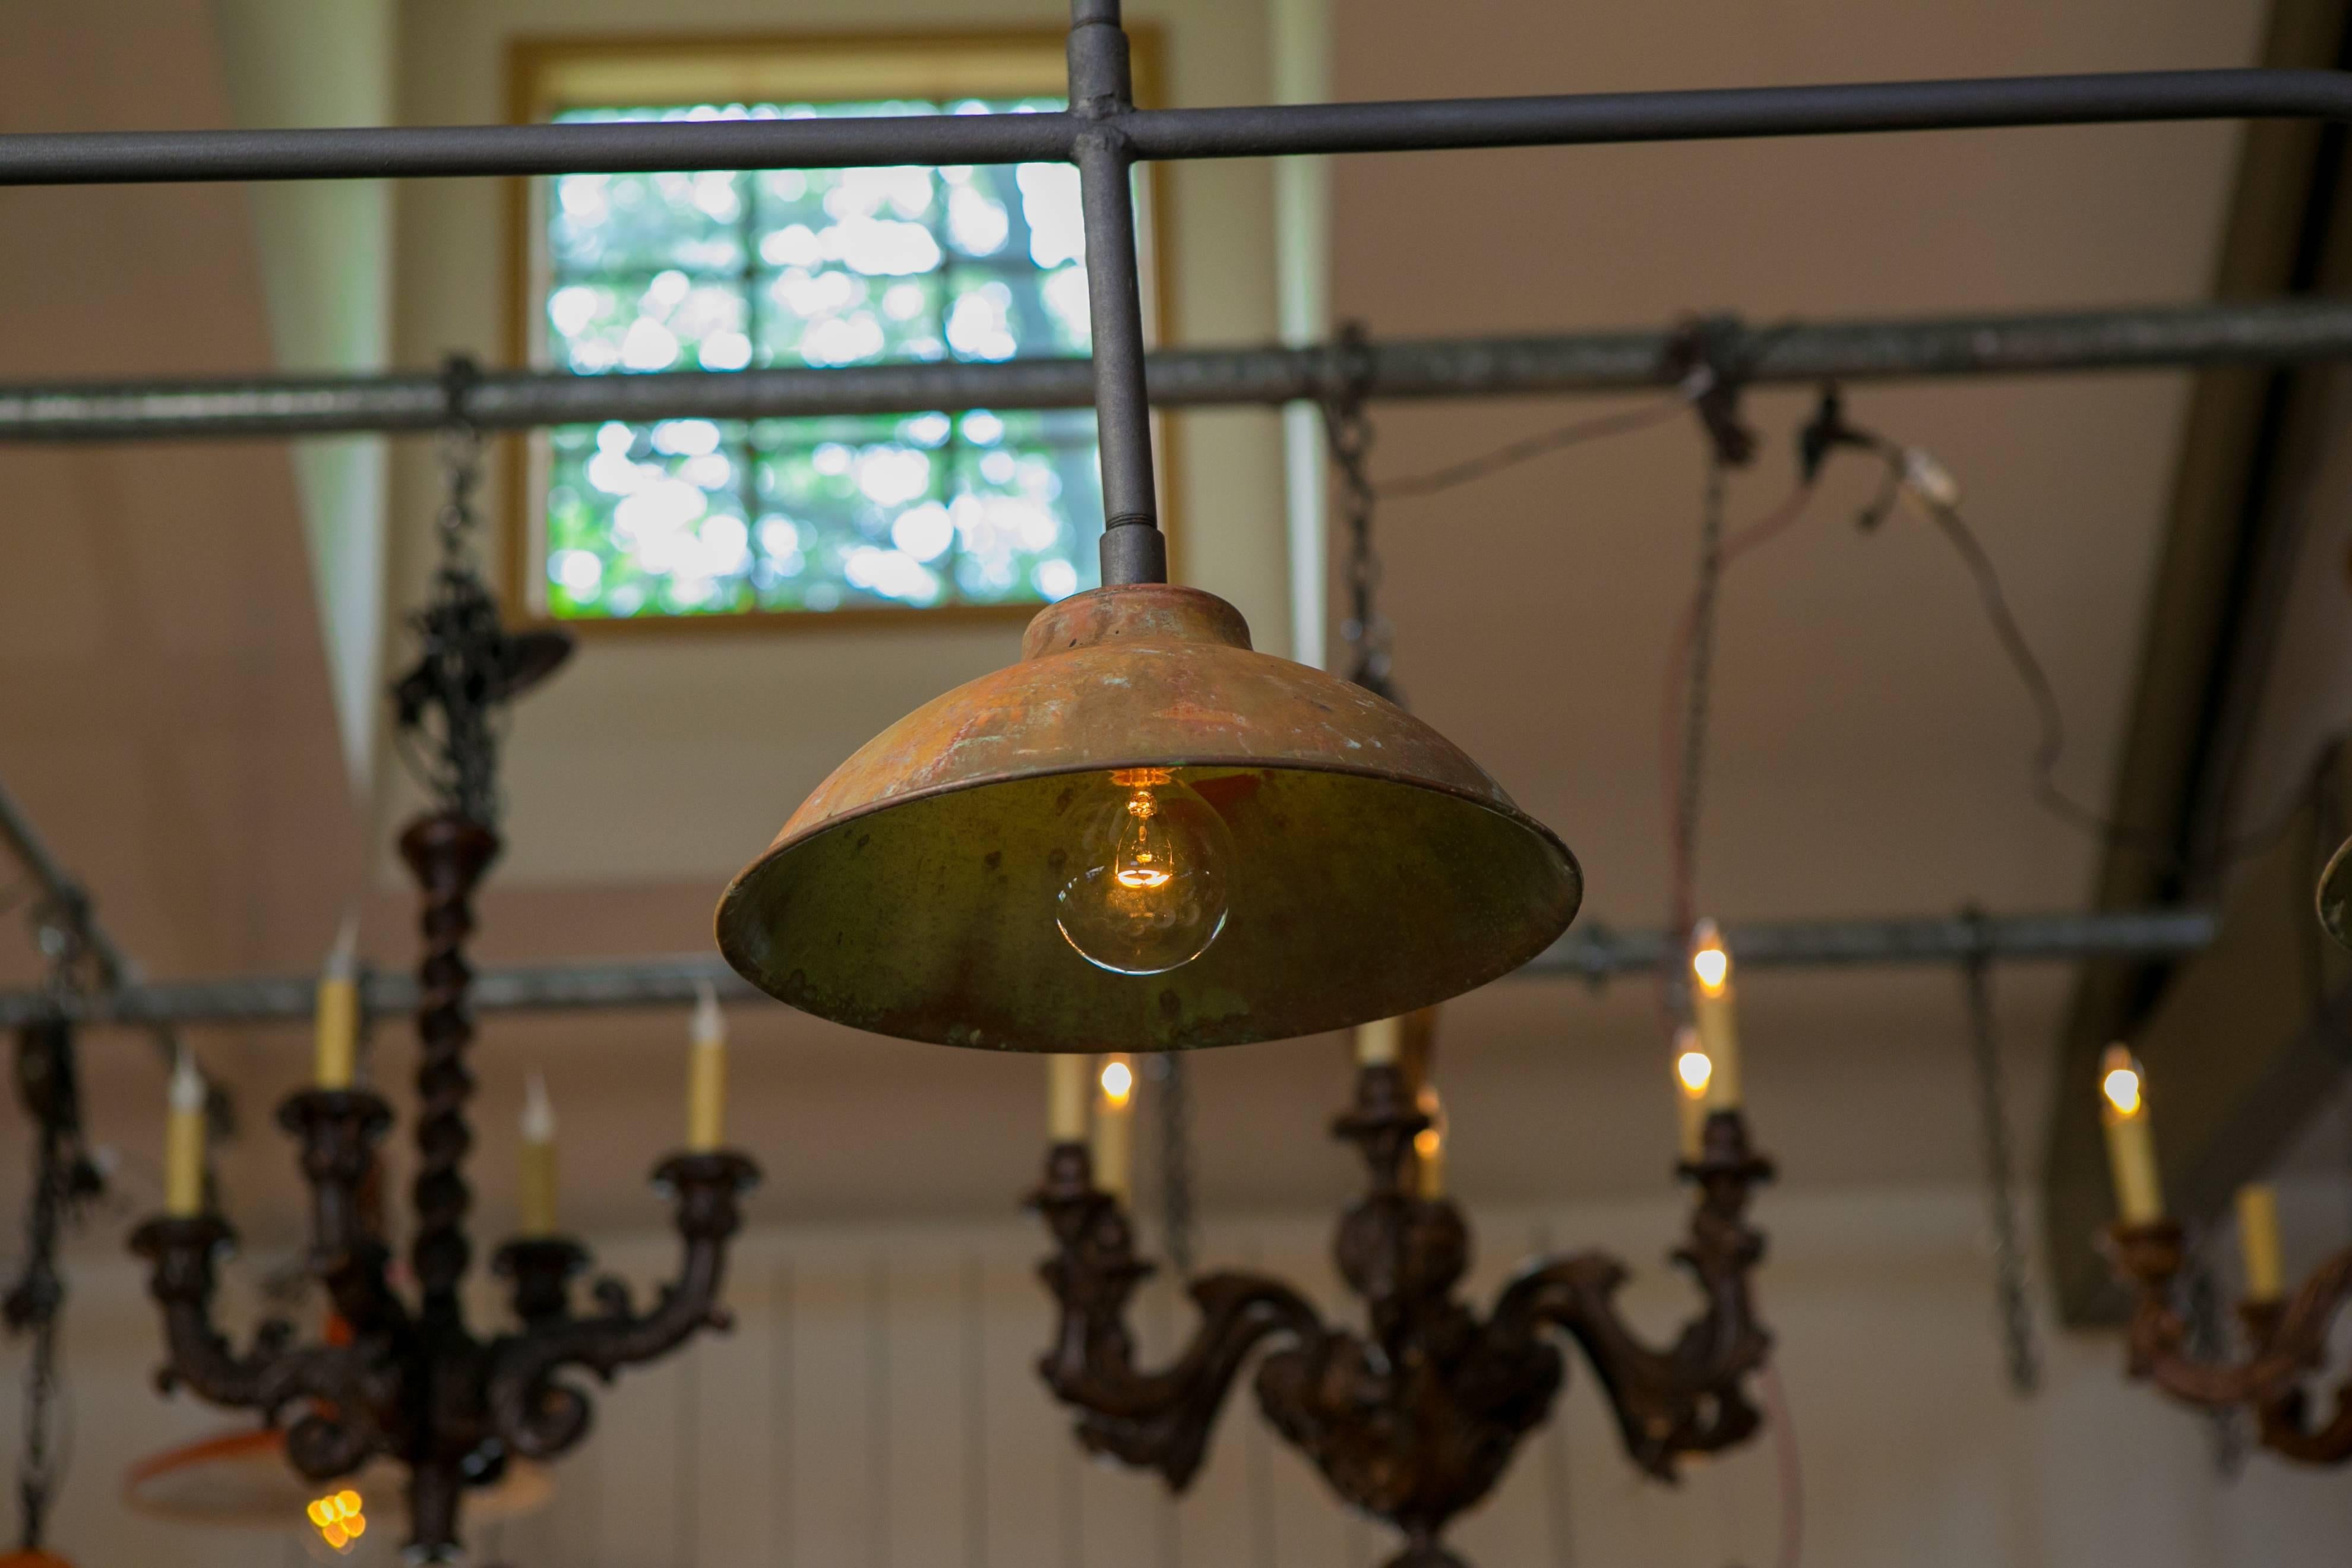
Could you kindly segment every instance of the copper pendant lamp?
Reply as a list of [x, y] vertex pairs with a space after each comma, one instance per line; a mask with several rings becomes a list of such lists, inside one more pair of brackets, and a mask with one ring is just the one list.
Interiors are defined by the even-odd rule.
[[793, 815], [772, 847], [731, 883], [717, 912], [718, 942], [734, 968], [764, 991], [808, 1012], [875, 1032], [930, 1042], [1007, 1050], [1183, 1049], [1293, 1037], [1405, 1014], [1492, 980], [1528, 961], [1564, 931], [1580, 901], [1581, 877], [1570, 850], [1444, 738], [1392, 705], [1338, 678], [1253, 650], [1241, 615], [1213, 595], [1169, 584], [1157, 513], [1130, 175], [1135, 150], [1115, 123], [1133, 104], [1118, 0], [1074, 0], [1068, 52], [1072, 114], [1106, 122], [1074, 142], [1083, 216], [1104, 514], [1101, 588], [1047, 607], [1029, 626], [1020, 662], [936, 699], [859, 750]]
[[[1577, 910], [1582, 884], [1573, 855], [1461, 752], [1421, 721], [1340, 678], [1253, 650], [1238, 611], [1200, 590], [1146, 582], [1102, 588], [1051, 605], [1030, 624], [1020, 662], [944, 694], [871, 741], [822, 784], [728, 890], [718, 912], [719, 943], [735, 968], [769, 994], [818, 1016], [898, 1037], [995, 1049], [1191, 1048], [1293, 1037], [1412, 1012], [1510, 972], [1556, 940]], [[1154, 866], [1150, 826], [1171, 822], [1168, 858]], [[1108, 909], [1075, 910], [1095, 882], [1109, 889]]]

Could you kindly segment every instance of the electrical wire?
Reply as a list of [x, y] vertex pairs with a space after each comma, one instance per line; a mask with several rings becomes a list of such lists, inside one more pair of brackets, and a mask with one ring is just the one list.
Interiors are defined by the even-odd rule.
[[1526, 462], [1591, 440], [1635, 432], [1668, 421], [1689, 405], [1690, 395], [1679, 389], [1667, 397], [1633, 408], [1576, 421], [1504, 446], [1487, 453], [1435, 469], [1378, 483], [1372, 493], [1384, 500], [1406, 499], [1429, 495], [1466, 484]]
[[1804, 1539], [1804, 1489], [1801, 1453], [1794, 1425], [1776, 1365], [1768, 1362], [1758, 1374], [1766, 1394], [1767, 1424], [1772, 1436], [1780, 1512], [1780, 1535], [1776, 1560], [1777, 1568], [1800, 1568]]

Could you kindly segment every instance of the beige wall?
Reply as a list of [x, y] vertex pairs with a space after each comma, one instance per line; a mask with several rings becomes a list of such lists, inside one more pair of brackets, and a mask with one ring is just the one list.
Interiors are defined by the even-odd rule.
[[[574, 668], [522, 712], [511, 754], [511, 845], [502, 875], [510, 881], [696, 879], [715, 886], [764, 844], [798, 800], [856, 745], [921, 700], [1015, 656], [1019, 624], [928, 626], [590, 637]], [[832, 0], [783, 11], [746, 0], [690, 0], [650, 15], [632, 0], [557, 4], [555, 0], [415, 0], [402, 11], [401, 119], [417, 124], [501, 119], [505, 41], [520, 34], [1055, 25], [1059, 16], [1014, 0], [873, 4]], [[1218, 410], [1178, 418], [1174, 485], [1183, 574], [1238, 604], [1262, 646], [1286, 651], [1289, 639], [1279, 424], [1271, 413]], [[1170, 336], [1192, 342], [1266, 340], [1276, 329], [1270, 170], [1256, 163], [1188, 164], [1170, 174], [1168, 260]], [[435, 182], [401, 187], [396, 358], [421, 364], [458, 348], [499, 360], [504, 333], [503, 189], [494, 182]], [[1181, 104], [1259, 101], [1270, 91], [1271, 44], [1263, 0], [1136, 6], [1129, 15], [1163, 30], [1168, 97]], [[408, 604], [419, 588], [436, 481], [425, 445], [408, 442], [395, 463], [394, 604]]]
[[[483, 1560], [548, 1568], [1361, 1568], [1381, 1560], [1380, 1532], [1344, 1516], [1242, 1395], [1224, 1416], [1193, 1494], [1171, 1510], [1152, 1480], [1083, 1461], [1029, 1367], [1048, 1330], [1033, 1228], [998, 1222], [963, 1226], [766, 1229], [741, 1244], [732, 1290], [739, 1330], [600, 1393], [598, 1423], [583, 1450], [556, 1468], [556, 1502], [545, 1515], [477, 1536]], [[1939, 1187], [1830, 1198], [1766, 1194], [1759, 1212], [1772, 1242], [1761, 1289], [1804, 1479], [1805, 1564], [1827, 1568], [2338, 1568], [2352, 1501], [2342, 1478], [2257, 1458], [2234, 1483], [2216, 1476], [2204, 1423], [2123, 1382], [2112, 1337], [2046, 1340], [2047, 1387], [2021, 1403], [2001, 1384], [1977, 1194]], [[1780, 1518], [1774, 1447], [1764, 1442], [1695, 1469], [1677, 1490], [1639, 1479], [1623, 1458], [1588, 1371], [1574, 1364], [1557, 1426], [1530, 1439], [1489, 1506], [1463, 1521], [1454, 1542], [1480, 1568], [1708, 1568], [1773, 1562]], [[293, 1534], [173, 1532], [116, 1511], [113, 1488], [131, 1458], [221, 1425], [185, 1399], [158, 1406], [142, 1375], [155, 1352], [152, 1310], [120, 1258], [79, 1267], [68, 1362], [78, 1410], [75, 1470], [58, 1520], [57, 1542], [83, 1564], [170, 1562], [191, 1568], [298, 1562]], [[1480, 1212], [1479, 1300], [1537, 1241], [1615, 1249], [1637, 1268], [1627, 1308], [1648, 1334], [1662, 1339], [1690, 1302], [1660, 1259], [1679, 1212], [1662, 1201]], [[1213, 1225], [1206, 1257], [1261, 1263], [1336, 1304], [1321, 1217]], [[2289, 1194], [2291, 1261], [2305, 1266], [2337, 1231], [2341, 1196], [2329, 1184]], [[609, 1247], [606, 1260], [646, 1285], [667, 1268], [667, 1247], [648, 1237]], [[1158, 1355], [1181, 1317], [1162, 1296], [1137, 1314]], [[351, 1568], [389, 1563], [393, 1529], [378, 1528]], [[257, 1257], [234, 1269], [243, 1291], [276, 1258]]]

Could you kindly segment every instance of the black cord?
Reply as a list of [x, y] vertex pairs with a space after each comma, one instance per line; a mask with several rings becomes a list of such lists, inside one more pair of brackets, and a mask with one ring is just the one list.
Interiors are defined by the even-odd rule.
[[1507, 445], [1483, 455], [1420, 474], [1379, 483], [1372, 492], [1381, 499], [1392, 500], [1429, 495], [1477, 480], [1512, 467], [1592, 439], [1639, 430], [1668, 420], [1688, 405], [1688, 398], [1679, 391], [1665, 399], [1631, 409], [1576, 421]]
[[1906, 493], [1917, 503], [1968, 570], [1997, 641], [2034, 708], [2039, 733], [2032, 759], [2033, 798], [2048, 814], [2114, 847], [2131, 849], [2168, 873], [2186, 878], [2216, 872], [2278, 843], [2310, 803], [2321, 796], [2342, 741], [2332, 741], [2301, 784], [2272, 816], [2252, 831], [2224, 840], [2205, 855], [2189, 857], [2158, 834], [2119, 824], [2065, 793], [2054, 776], [2067, 743], [2063, 715], [2053, 684], [2014, 614], [1992, 556], [1954, 503], [1912, 479], [1913, 449], [1845, 423], [1833, 388], [1824, 388], [1820, 412], [1800, 439], [1807, 471], [1814, 471], [1837, 448], [1864, 449], [1880, 457], [1885, 470], [1881, 488], [1858, 520], [1865, 530], [1874, 529]]

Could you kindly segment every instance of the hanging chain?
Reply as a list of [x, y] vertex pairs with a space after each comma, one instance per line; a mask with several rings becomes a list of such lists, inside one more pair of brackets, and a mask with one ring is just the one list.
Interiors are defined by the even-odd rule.
[[[2190, 1352], [2202, 1362], [2220, 1362], [2231, 1353], [2230, 1333], [2224, 1325], [2222, 1295], [2214, 1268], [2207, 1255], [2207, 1234], [2192, 1234], [2185, 1249], [2182, 1289]], [[2215, 1405], [2206, 1410], [2211, 1460], [2217, 1476], [2231, 1480], [2242, 1472], [2248, 1455], [2248, 1436], [2239, 1405]]]
[[[2019, 1222], [2003, 1081], [1990, 990], [1990, 963], [1980, 946], [1963, 968], [1994, 1254], [1996, 1304], [2010, 1386], [2018, 1394], [2032, 1394], [2040, 1384], [2040, 1358], [2028, 1300], [2025, 1253]], [[1982, 919], [1972, 910], [1966, 918], [1975, 924]]]
[[[65, 1287], [57, 1258], [64, 1228], [102, 1188], [101, 1175], [84, 1146], [71, 1026], [60, 1013], [20, 1028], [14, 1064], [16, 1093], [37, 1133], [26, 1222], [26, 1258], [22, 1274], [0, 1301], [0, 1320], [11, 1333], [30, 1337], [23, 1389], [22, 1432], [16, 1470], [21, 1551], [39, 1551], [66, 1457], [58, 1428], [59, 1374], [58, 1332]], [[91, 953], [86, 936], [86, 911], [71, 902], [51, 902], [37, 915], [37, 933], [48, 965], [45, 989], [58, 1002], [80, 987]]]
[[1728, 468], [1720, 452], [1710, 449], [1701, 516], [1697, 580], [1693, 601], [1685, 693], [1683, 741], [1675, 801], [1672, 895], [1673, 930], [1685, 942], [1696, 920], [1696, 873], [1697, 839], [1701, 815], [1703, 772], [1707, 742], [1717, 601], [1722, 564], [1722, 540]]
[[453, 356], [445, 366], [443, 380], [447, 410], [439, 448], [446, 495], [436, 522], [441, 554], [425, 605], [410, 618], [422, 647], [419, 660], [394, 688], [401, 755], [414, 774], [438, 798], [444, 809], [489, 827], [498, 823], [498, 719], [505, 702], [559, 666], [571, 648], [570, 637], [553, 630], [508, 634], [478, 561], [476, 498], [482, 480], [482, 438], [467, 412], [467, 399], [479, 374], [469, 360]]
[[1375, 604], [1383, 572], [1373, 541], [1376, 493], [1367, 468], [1375, 431], [1365, 406], [1373, 374], [1372, 354], [1361, 322], [1344, 323], [1334, 342], [1337, 388], [1321, 404], [1328, 450], [1340, 480], [1339, 510], [1349, 536], [1349, 581], [1351, 611], [1341, 630], [1353, 656], [1349, 679], [1390, 700], [1400, 700], [1392, 680], [1391, 652], [1391, 626]]
[[1188, 1064], [1182, 1053], [1170, 1052], [1151, 1057], [1150, 1069], [1155, 1081], [1160, 1114], [1160, 1194], [1165, 1251], [1173, 1274], [1179, 1280], [1190, 1279], [1194, 1267], [1195, 1213], [1192, 1152], [1192, 1121]]

